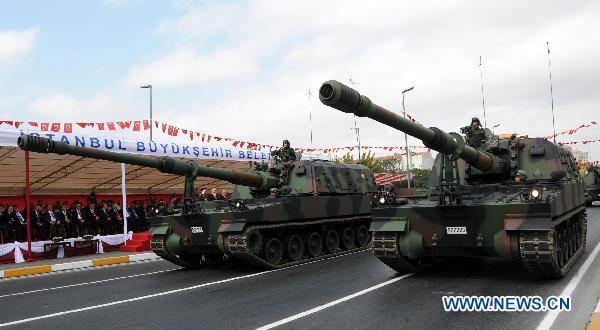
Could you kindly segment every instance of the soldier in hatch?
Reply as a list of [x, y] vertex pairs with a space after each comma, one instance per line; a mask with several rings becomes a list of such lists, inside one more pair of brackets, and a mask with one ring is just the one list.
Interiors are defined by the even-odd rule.
[[290, 142], [287, 140], [283, 140], [283, 144], [282, 148], [272, 152], [271, 153], [272, 156], [278, 156], [279, 158], [282, 162], [295, 161], [296, 159], [296, 155], [294, 149], [290, 147]]
[[272, 156], [277, 156], [282, 163], [277, 166], [280, 172], [280, 177], [283, 184], [287, 184], [289, 180], [289, 172], [291, 164], [288, 162], [296, 160], [296, 155], [294, 149], [290, 147], [290, 142], [287, 140], [283, 140], [283, 144], [282, 148], [272, 152], [271, 153]]
[[465, 127], [461, 128], [461, 132], [463, 132], [466, 136], [466, 143], [470, 146], [476, 148], [480, 148], [485, 140], [486, 139], [485, 131], [481, 126], [480, 120], [476, 117], [473, 117], [470, 125]]

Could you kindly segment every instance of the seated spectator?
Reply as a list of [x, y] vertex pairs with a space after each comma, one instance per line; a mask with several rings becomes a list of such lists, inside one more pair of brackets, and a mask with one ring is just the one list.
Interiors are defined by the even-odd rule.
[[77, 237], [81, 237], [90, 233], [89, 231], [90, 225], [88, 224], [87, 217], [86, 213], [82, 206], [81, 202], [77, 201], [76, 200], [75, 207], [71, 212], [71, 218], [74, 222], [74, 227], [77, 231]]
[[58, 220], [59, 219], [64, 225], [66, 238], [78, 237], [77, 236], [76, 224], [72, 221], [72, 214], [67, 208], [67, 204], [63, 203], [61, 206], [60, 211], [56, 212]]
[[47, 240], [49, 235], [49, 230], [50, 224], [46, 217], [40, 204], [41, 199], [33, 209], [30, 216], [32, 225], [31, 227], [32, 231], [32, 240]]
[[210, 193], [207, 197], [207, 201], [213, 201], [218, 199], [217, 196], [217, 190], [216, 188], [212, 188], [211, 191], [211, 195]]
[[10, 226], [10, 230], [13, 231], [16, 236], [17, 241], [27, 241], [27, 226], [26, 215], [23, 210], [23, 209], [18, 207], [17, 205], [13, 205], [13, 216], [11, 216], [12, 222]]
[[87, 225], [88, 230], [88, 234], [94, 235], [98, 235], [100, 231], [100, 217], [97, 212], [96, 205], [96, 204], [90, 201], [86, 207], [85, 210], [85, 214]]
[[58, 217], [54, 210], [54, 205], [48, 204], [46, 209], [45, 216], [50, 225], [49, 230], [49, 234], [47, 239], [52, 239], [55, 237], [60, 237], [64, 239], [66, 235], [65, 232], [65, 227], [62, 221]]
[[98, 216], [100, 217], [99, 222], [99, 230], [100, 228], [99, 234], [102, 235], [108, 235], [112, 233], [113, 225], [113, 224], [109, 215], [109, 210], [107, 202], [103, 201], [99, 209], [98, 210]]
[[218, 194], [217, 195], [216, 199], [219, 200], [225, 200], [227, 199], [225, 195], [225, 191], [224, 190], [220, 190], [222, 191]]

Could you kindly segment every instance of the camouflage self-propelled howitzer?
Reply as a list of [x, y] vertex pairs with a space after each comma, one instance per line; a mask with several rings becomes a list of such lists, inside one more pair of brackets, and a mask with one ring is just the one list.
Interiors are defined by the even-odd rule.
[[596, 166], [590, 166], [587, 168], [587, 172], [583, 179], [585, 190], [586, 203], [589, 207], [596, 203], [600, 202], [600, 167]]
[[[255, 163], [254, 169], [244, 172], [200, 166], [193, 160], [179, 160], [167, 157], [159, 158], [111, 152], [74, 146], [65, 143], [34, 136], [21, 136], [18, 142], [20, 149], [46, 153], [68, 154], [142, 166], [185, 177], [184, 194], [184, 204], [180, 213], [150, 217], [151, 247], [156, 254], [169, 261], [187, 267], [194, 267], [223, 260], [224, 256], [236, 258], [263, 268], [279, 268], [346, 252], [366, 248], [370, 241], [369, 225], [371, 217], [371, 193], [377, 191], [372, 171], [361, 165], [334, 164], [326, 161], [302, 160], [287, 162]], [[199, 175], [227, 181], [236, 185], [232, 201], [202, 202], [195, 200], [194, 182]]]
[[466, 144], [464, 138], [459, 133], [447, 133], [435, 127], [429, 128], [407, 120], [375, 104], [355, 90], [336, 81], [328, 81], [321, 86], [319, 93], [322, 103], [341, 111], [372, 119], [422, 140], [426, 146], [439, 152], [432, 171], [430, 199], [407, 205], [389, 205], [373, 209], [373, 219], [370, 229], [373, 233], [373, 252], [379, 259], [398, 272], [415, 272], [440, 259], [455, 257], [470, 257], [499, 256], [521, 261], [530, 273], [543, 277], [563, 277], [585, 250], [587, 224], [583, 184], [574, 159], [569, 151], [543, 138], [518, 138], [515, 134], [508, 139], [500, 139], [487, 130], [485, 142], [476, 149]]

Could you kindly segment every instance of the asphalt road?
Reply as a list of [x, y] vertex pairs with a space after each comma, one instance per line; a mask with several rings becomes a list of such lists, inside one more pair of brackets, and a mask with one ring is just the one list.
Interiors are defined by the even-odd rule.
[[[240, 264], [230, 264], [193, 271], [184, 270], [164, 261], [146, 262], [0, 281], [0, 326], [16, 321], [21, 323], [10, 325], [14, 328], [205, 328], [217, 329], [238, 328], [256, 328], [291, 318], [280, 327], [285, 329], [446, 328], [489, 328], [493, 329], [536, 328], [547, 314], [540, 312], [503, 313], [499, 312], [443, 312], [441, 300], [442, 295], [537, 295], [544, 297], [558, 295], [578, 277], [578, 271], [600, 241], [600, 207], [588, 210], [588, 248], [566, 279], [541, 281], [530, 278], [518, 265], [501, 260], [468, 261], [441, 265], [425, 273], [401, 278], [366, 251], [277, 271], [261, 272]], [[600, 255], [591, 264], [572, 293], [572, 311], [560, 313], [553, 324], [554, 329], [583, 329], [600, 296]]]

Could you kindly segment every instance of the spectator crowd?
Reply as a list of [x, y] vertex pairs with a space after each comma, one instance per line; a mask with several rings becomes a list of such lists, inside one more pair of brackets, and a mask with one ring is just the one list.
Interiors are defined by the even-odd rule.
[[[70, 238], [81, 237], [85, 235], [107, 235], [123, 233], [123, 212], [126, 212], [128, 230], [135, 232], [147, 231], [149, 227], [149, 217], [155, 215], [165, 215], [177, 212], [181, 208], [182, 200], [173, 195], [166, 203], [163, 199], [157, 200], [134, 200], [124, 210], [120, 201], [104, 200], [98, 202], [95, 193], [91, 193], [85, 205], [79, 201], [71, 203], [58, 201], [53, 204], [38, 200], [36, 204], [30, 204], [31, 230], [32, 240], [49, 240], [55, 237]], [[8, 205], [0, 204], [0, 244], [18, 241], [23, 242], [27, 240], [26, 210], [15, 205]], [[207, 195], [205, 188], [198, 197], [200, 201], [227, 200], [225, 191], [218, 192], [214, 187]]]

